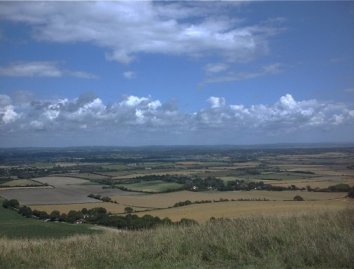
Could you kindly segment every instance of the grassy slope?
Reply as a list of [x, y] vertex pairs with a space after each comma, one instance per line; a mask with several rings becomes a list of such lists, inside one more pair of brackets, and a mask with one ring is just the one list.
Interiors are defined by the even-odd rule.
[[90, 226], [84, 225], [75, 225], [63, 223], [56, 223], [46, 222], [39, 220], [31, 219], [23, 217], [11, 210], [5, 209], [0, 205], [0, 238], [6, 237], [7, 238], [57, 238], [65, 236], [69, 236], [79, 234], [90, 234], [96, 232], [96, 231], [90, 229]]
[[354, 211], [344, 211], [296, 217], [263, 217], [239, 219], [234, 221], [220, 221], [199, 226], [185, 227], [161, 227], [156, 229], [137, 232], [107, 232], [101, 235], [81, 236], [57, 240], [37, 240], [25, 241], [0, 239], [0, 268], [98, 268], [228, 268], [351, 268], [354, 257]]

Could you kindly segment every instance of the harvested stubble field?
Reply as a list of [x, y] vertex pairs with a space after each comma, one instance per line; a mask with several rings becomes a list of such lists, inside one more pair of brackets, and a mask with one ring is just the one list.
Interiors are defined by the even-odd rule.
[[231, 191], [219, 192], [215, 191], [205, 192], [199, 192], [183, 191], [167, 193], [155, 194], [123, 195], [125, 196], [116, 195], [111, 198], [119, 203], [135, 206], [143, 206], [155, 208], [164, 208], [173, 206], [176, 203], [182, 201], [189, 200], [193, 202], [195, 201], [208, 200], [230, 199], [264, 199], [281, 201], [286, 200], [293, 200], [294, 196], [298, 195], [302, 196], [306, 200], [325, 200], [343, 198], [347, 193], [333, 193], [296, 191], [262, 191], [257, 190], [253, 191]]
[[276, 186], [282, 186], [286, 187], [292, 185], [294, 185], [300, 188], [307, 188], [305, 187], [310, 186], [313, 188], [327, 188], [334, 185], [341, 184], [347, 184], [351, 186], [354, 186], [354, 178], [350, 177], [345, 177], [340, 180], [336, 179], [333, 179], [333, 177], [328, 178], [326, 177], [321, 177], [321, 179], [301, 180], [284, 180], [278, 181], [270, 180], [266, 180], [263, 182]]
[[[347, 199], [340, 199], [336, 200], [312, 201], [246, 201], [224, 202], [201, 204], [195, 204], [187, 206], [165, 209], [149, 211], [148, 214], [162, 218], [167, 217], [174, 221], [178, 221], [184, 218], [194, 219], [200, 223], [203, 223], [207, 221], [212, 217], [219, 218], [229, 218], [233, 219], [242, 217], [261, 216], [297, 215], [307, 213], [315, 213], [323, 211], [337, 211], [343, 209], [354, 209], [354, 202]], [[141, 216], [147, 213], [137, 213]]]

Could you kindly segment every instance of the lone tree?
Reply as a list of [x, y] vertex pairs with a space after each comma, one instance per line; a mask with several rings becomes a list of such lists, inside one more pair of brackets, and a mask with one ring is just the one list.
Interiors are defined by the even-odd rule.
[[124, 211], [126, 214], [130, 214], [134, 212], [133, 208], [129, 207], [125, 207]]

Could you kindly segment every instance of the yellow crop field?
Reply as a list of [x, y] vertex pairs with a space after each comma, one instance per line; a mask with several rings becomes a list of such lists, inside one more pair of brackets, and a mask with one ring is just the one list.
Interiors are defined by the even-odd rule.
[[[167, 217], [174, 221], [177, 221], [183, 218], [193, 219], [201, 223], [207, 221], [212, 217], [221, 218], [233, 218], [264, 215], [264, 216], [271, 215], [287, 215], [326, 211], [336, 210], [348, 208], [354, 208], [354, 202], [347, 199], [340, 199], [336, 200], [316, 201], [304, 201], [300, 202], [294, 201], [265, 201], [267, 202], [249, 201], [223, 202], [207, 204], [196, 204], [188, 206], [157, 210], [147, 212], [148, 214], [162, 218]], [[138, 215], [142, 216], [147, 213], [139, 213]]]
[[288, 187], [286, 186], [294, 185], [300, 188], [308, 186], [310, 186], [313, 188], [317, 188], [315, 187], [321, 188], [325, 188], [338, 184], [347, 184], [351, 186], [354, 186], [354, 179], [350, 177], [345, 178], [341, 179], [336, 179], [324, 177], [319, 178], [321, 179], [301, 180], [283, 180], [279, 181], [269, 180], [264, 180], [264, 182], [275, 186], [283, 186]]
[[112, 199], [120, 203], [135, 206], [140, 206], [156, 208], [164, 208], [173, 206], [177, 202], [188, 200], [192, 201], [209, 200], [230, 199], [258, 199], [281, 200], [292, 200], [297, 195], [301, 195], [306, 200], [321, 200], [336, 199], [344, 197], [346, 193], [333, 193], [297, 191], [260, 191], [236, 191], [218, 192], [214, 191], [208, 192], [198, 192], [184, 191], [167, 193], [157, 194], [126, 195], [122, 196], [120, 195], [112, 196]]

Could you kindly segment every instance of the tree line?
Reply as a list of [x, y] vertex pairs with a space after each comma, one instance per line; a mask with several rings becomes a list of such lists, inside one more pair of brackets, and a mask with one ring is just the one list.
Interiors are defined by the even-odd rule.
[[123, 229], [131, 230], [150, 229], [160, 225], [193, 225], [198, 223], [195, 220], [184, 218], [179, 221], [175, 222], [168, 218], [161, 218], [152, 216], [148, 214], [140, 217], [138, 215], [130, 214], [128, 209], [124, 210], [129, 214], [123, 215], [114, 215], [110, 213], [103, 207], [98, 207], [90, 209], [83, 208], [83, 209], [79, 211], [71, 210], [67, 213], [61, 213], [57, 210], [52, 211], [49, 215], [46, 211], [33, 210], [29, 207], [24, 205], [22, 207], [16, 199], [7, 200], [5, 199], [2, 204], [4, 208], [15, 210], [21, 215], [28, 218], [32, 218], [49, 221], [56, 221], [72, 223], [82, 223], [93, 224]]

